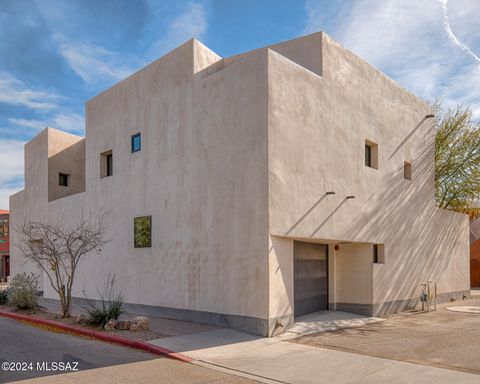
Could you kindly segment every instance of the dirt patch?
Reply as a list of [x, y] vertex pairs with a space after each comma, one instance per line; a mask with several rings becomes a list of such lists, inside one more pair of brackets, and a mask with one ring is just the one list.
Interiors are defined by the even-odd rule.
[[[147, 341], [168, 336], [149, 330], [140, 330], [138, 331], [122, 330], [104, 331], [101, 327], [85, 324], [78, 324], [75, 317], [63, 318], [60, 314], [49, 311], [41, 307], [36, 310], [21, 310], [11, 306], [5, 305], [0, 305], [0, 311], [5, 312], [16, 313], [33, 317], [51, 320], [70, 325], [80, 329], [86, 329], [93, 330], [124, 337], [132, 340], [141, 341]], [[42, 326], [41, 327], [49, 329], [53, 327]]]
[[296, 343], [392, 359], [476, 373], [480, 373], [480, 315], [455, 312], [446, 310], [446, 306], [467, 305], [480, 305], [479, 298], [440, 305], [436, 312], [408, 312], [388, 316], [385, 321], [365, 325], [358, 327], [309, 335], [290, 341]]

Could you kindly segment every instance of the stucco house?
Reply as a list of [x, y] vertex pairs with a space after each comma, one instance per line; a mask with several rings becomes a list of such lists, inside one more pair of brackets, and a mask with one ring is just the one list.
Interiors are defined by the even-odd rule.
[[[469, 217], [437, 208], [434, 199], [434, 123], [429, 105], [338, 44], [326, 34], [321, 32], [223, 59], [197, 40], [190, 40], [86, 103], [86, 138], [47, 128], [25, 146], [25, 189], [10, 198], [11, 222], [21, 225], [26, 220], [52, 220], [68, 225], [103, 211], [106, 236], [110, 241], [100, 254], [89, 255], [78, 268], [74, 295], [94, 297], [109, 273], [116, 273], [117, 289], [122, 291], [130, 311], [229, 326], [267, 336], [284, 332], [300, 315], [321, 310], [340, 310], [376, 315], [402, 310], [418, 302], [421, 282], [437, 281], [439, 301], [469, 296]], [[12, 249], [12, 273], [36, 269]], [[45, 278], [43, 288], [45, 297], [56, 298]], [[11, 240], [15, 244], [19, 233], [12, 233]]]

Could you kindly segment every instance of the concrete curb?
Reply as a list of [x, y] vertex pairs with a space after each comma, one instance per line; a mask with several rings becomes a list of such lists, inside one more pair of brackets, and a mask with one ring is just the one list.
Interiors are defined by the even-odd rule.
[[191, 363], [193, 359], [179, 353], [151, 344], [144, 342], [132, 340], [119, 336], [109, 334], [104, 332], [85, 329], [62, 323], [51, 320], [38, 318], [31, 316], [0, 311], [0, 317], [5, 317], [19, 321], [23, 321], [35, 324], [43, 325], [67, 331], [78, 335], [90, 337], [99, 340], [142, 350], [148, 352], [184, 362]]

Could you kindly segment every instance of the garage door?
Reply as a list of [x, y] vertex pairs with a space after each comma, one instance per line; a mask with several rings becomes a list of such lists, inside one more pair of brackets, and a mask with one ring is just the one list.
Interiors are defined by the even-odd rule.
[[295, 241], [294, 244], [294, 304], [295, 308], [294, 312], [296, 317], [315, 312], [328, 309], [328, 246], [323, 244], [299, 242]]

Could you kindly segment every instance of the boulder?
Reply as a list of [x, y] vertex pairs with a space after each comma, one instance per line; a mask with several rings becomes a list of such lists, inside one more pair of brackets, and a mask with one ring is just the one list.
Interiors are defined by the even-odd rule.
[[119, 330], [129, 330], [130, 328], [130, 321], [128, 320], [121, 320], [116, 322], [115, 328]]
[[130, 320], [130, 330], [135, 331], [144, 330], [148, 330], [149, 328], [149, 320], [147, 317], [143, 316], [139, 316]]
[[105, 323], [104, 329], [107, 331], [111, 331], [115, 329], [117, 325], [118, 321], [114, 319], [110, 319], [106, 325]]
[[76, 323], [81, 324], [88, 324], [89, 320], [89, 316], [86, 314], [79, 314], [76, 318]]

